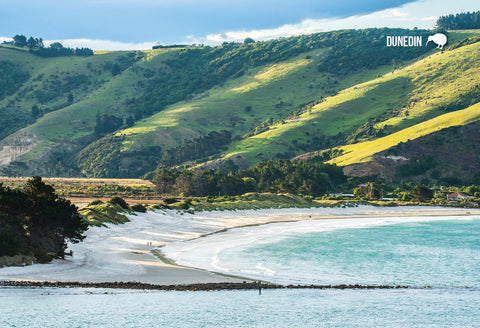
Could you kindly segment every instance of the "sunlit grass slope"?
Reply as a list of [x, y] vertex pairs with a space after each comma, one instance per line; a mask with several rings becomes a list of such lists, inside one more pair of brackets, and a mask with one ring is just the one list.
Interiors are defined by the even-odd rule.
[[[480, 43], [475, 43], [452, 50], [437, 51], [433, 54], [408, 66], [363, 83], [350, 87], [327, 99], [301, 115], [273, 126], [267, 131], [234, 143], [223, 155], [224, 159], [239, 156], [248, 158], [253, 163], [291, 150], [297, 155], [302, 154], [301, 144], [310, 145], [310, 149], [304, 149], [303, 152], [313, 150], [312, 139], [314, 135], [320, 141], [337, 136], [342, 141], [367, 122], [371, 122], [372, 128], [380, 132], [377, 136], [365, 136], [355, 142], [373, 139], [378, 136], [391, 134], [443, 114], [448, 110], [466, 109], [471, 103], [465, 104], [470, 94], [477, 90], [480, 73]], [[463, 34], [451, 33], [459, 39]], [[470, 30], [470, 35], [479, 32]], [[453, 113], [449, 117], [454, 118], [457, 114]], [[323, 149], [320, 143], [316, 149]]]
[[[197, 96], [191, 100], [178, 103], [148, 118], [138, 122], [131, 128], [117, 133], [125, 135], [124, 148], [128, 149], [136, 144], [159, 144], [163, 147], [169, 148], [174, 146], [183, 139], [189, 139], [212, 131], [227, 130], [234, 136], [240, 137], [270, 119], [280, 121], [309, 103], [328, 96], [332, 92], [375, 77], [388, 71], [387, 66], [361, 74], [353, 74], [342, 78], [318, 71], [317, 66], [324, 54], [324, 50], [315, 50], [283, 62], [268, 65], [250, 70], [247, 74], [239, 78], [233, 79], [220, 86], [215, 87]], [[335, 84], [331, 86], [333, 80]]]
[[[91, 135], [95, 124], [97, 114], [109, 113], [119, 116], [127, 112], [125, 103], [128, 98], [135, 96], [138, 92], [137, 82], [139, 79], [138, 74], [135, 69], [127, 69], [120, 74], [113, 76], [109, 72], [101, 71], [105, 76], [100, 85], [82, 98], [58, 110], [49, 113], [40, 118], [33, 124], [28, 127], [27, 131], [33, 133], [42, 140], [60, 143], [63, 142], [70, 142], [88, 135]], [[96, 60], [100, 66], [114, 60], [118, 57], [124, 55], [126, 52], [107, 52], [87, 58], [91, 61]], [[165, 51], [154, 50], [150, 56], [132, 65], [132, 66], [150, 67], [149, 58], [164, 54]]]
[[370, 160], [374, 154], [388, 149], [402, 142], [406, 142], [449, 127], [469, 124], [474, 122], [480, 120], [480, 102], [469, 108], [441, 115], [426, 121], [401, 130], [387, 136], [370, 141], [338, 147], [339, 149], [343, 151], [343, 155], [330, 160], [329, 163], [334, 163], [340, 166], [366, 162]]

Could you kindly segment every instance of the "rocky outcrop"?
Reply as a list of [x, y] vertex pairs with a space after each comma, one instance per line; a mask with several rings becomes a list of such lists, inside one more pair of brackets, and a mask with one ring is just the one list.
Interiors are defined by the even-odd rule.
[[27, 133], [23, 133], [12, 137], [10, 137], [4, 140], [0, 143], [0, 167], [6, 166], [17, 159], [21, 156], [27, 153], [33, 149], [37, 144], [35, 136]]

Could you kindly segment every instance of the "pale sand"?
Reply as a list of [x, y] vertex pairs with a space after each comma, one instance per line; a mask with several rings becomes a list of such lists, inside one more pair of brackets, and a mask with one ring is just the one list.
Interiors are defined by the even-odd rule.
[[362, 206], [349, 208], [321, 208], [299, 209], [295, 208], [255, 210], [200, 212], [195, 214], [181, 213], [172, 210], [152, 212], [129, 216], [131, 221], [122, 225], [111, 225], [107, 228], [92, 227], [86, 232], [87, 238], [81, 243], [68, 246], [73, 252], [73, 256], [47, 264], [37, 264], [25, 267], [12, 267], [0, 269], [0, 280], [72, 281], [85, 282], [97, 282], [132, 281], [162, 285], [241, 281], [246, 279], [230, 277], [202, 270], [169, 264], [169, 261], [162, 261], [150, 252], [167, 243], [191, 239], [230, 228], [268, 223], [314, 219], [329, 219], [404, 216], [441, 216], [480, 215], [480, 209], [469, 209], [430, 207], [385, 207]]

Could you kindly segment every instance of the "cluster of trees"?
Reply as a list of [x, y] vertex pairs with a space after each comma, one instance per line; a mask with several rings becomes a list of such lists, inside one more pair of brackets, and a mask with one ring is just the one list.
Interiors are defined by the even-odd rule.
[[[397, 188], [397, 193], [400, 194], [399, 200], [406, 201], [427, 202], [431, 201], [434, 196], [434, 193], [431, 189], [424, 185], [417, 185], [409, 191], [400, 191], [400, 188]], [[353, 189], [353, 191], [355, 198], [365, 200], [378, 200], [384, 196], [384, 186], [378, 183], [374, 182], [368, 182], [358, 187]]]
[[304, 195], [320, 196], [337, 185], [346, 182], [342, 169], [334, 165], [325, 164], [315, 160], [305, 161], [275, 160], [264, 161], [250, 168], [226, 173], [221, 171], [176, 170], [161, 169], [153, 180], [159, 193], [192, 196], [239, 195], [248, 192], [261, 192], [290, 193]]
[[122, 151], [124, 136], [110, 134], [90, 144], [77, 154], [75, 160], [79, 168], [89, 176], [100, 178], [130, 178], [133, 176], [141, 176], [156, 169], [157, 165], [161, 158], [163, 149], [159, 146], [142, 147], [139, 151], [134, 149], [126, 151]]
[[72, 48], [64, 47], [61, 43], [57, 42], [53, 42], [49, 47], [45, 47], [42, 38], [33, 38], [31, 35], [27, 40], [26, 36], [17, 34], [13, 38], [12, 45], [19, 47], [28, 47], [31, 52], [39, 56], [44, 57], [74, 56], [91, 56], [94, 54], [92, 50], [88, 48]]
[[439, 17], [436, 23], [437, 27], [448, 30], [474, 29], [480, 29], [480, 11], [475, 11], [477, 12], [473, 12], [459, 13], [454, 15], [452, 14], [444, 16]]
[[34, 49], [43, 48], [44, 46], [43, 39], [41, 38], [34, 38], [31, 36], [27, 41], [27, 38], [23, 35], [18, 35], [18, 34], [13, 37], [13, 45], [19, 47], [27, 47], [30, 49]]
[[191, 160], [203, 158], [220, 152], [224, 146], [231, 142], [231, 134], [227, 131], [223, 130], [219, 132], [215, 131], [210, 131], [207, 135], [188, 140], [183, 140], [181, 144], [164, 152], [162, 156], [161, 164], [168, 166], [176, 165]]
[[154, 46], [153, 45], [152, 49], [167, 49], [178, 48], [182, 48], [191, 47], [191, 46], [183, 44], [179, 44], [165, 45], [158, 44]]
[[[17, 91], [30, 77], [29, 73], [19, 66], [8, 60], [0, 60], [0, 101]], [[29, 122], [29, 118], [24, 113], [13, 106], [9, 106], [4, 108], [0, 108], [1, 117], [0, 120], [0, 140], [7, 136], [18, 129], [23, 127]]]
[[64, 198], [59, 198], [53, 187], [44, 183], [39, 176], [35, 176], [27, 181], [22, 189], [11, 189], [0, 184], [0, 256], [28, 255], [33, 256], [40, 262], [48, 262], [54, 257], [64, 257], [67, 239], [74, 243], [82, 241], [85, 237], [82, 233], [88, 229], [88, 225], [82, 220], [77, 211], [77, 207]]
[[419, 159], [412, 163], [402, 165], [398, 167], [396, 173], [397, 177], [402, 178], [406, 178], [421, 175], [425, 173], [429, 170], [435, 168], [438, 164], [434, 157], [430, 156], [426, 156], [420, 159]]
[[14, 93], [29, 77], [29, 73], [27, 72], [17, 65], [10, 61], [4, 60], [0, 60], [0, 100]]
[[328, 54], [322, 63], [318, 66], [318, 70], [324, 72], [328, 72], [339, 75], [345, 75], [365, 69], [372, 69], [382, 65], [397, 63], [418, 57], [428, 51], [430, 48], [422, 47], [386, 47], [386, 37], [390, 35], [415, 36], [422, 36], [425, 41], [431, 31], [423, 30], [411, 30], [387, 28], [370, 28], [372, 29], [334, 31], [329, 33], [331, 46]]
[[114, 116], [116, 115], [110, 115], [105, 113], [103, 114], [97, 114], [96, 119], [96, 123], [94, 128], [94, 132], [97, 137], [100, 137], [117, 130], [124, 124], [124, 120], [120, 117]]

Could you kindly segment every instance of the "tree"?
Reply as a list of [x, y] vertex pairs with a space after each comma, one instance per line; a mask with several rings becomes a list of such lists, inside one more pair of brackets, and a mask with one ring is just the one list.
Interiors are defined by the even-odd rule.
[[73, 243], [78, 243], [86, 237], [82, 233], [88, 229], [87, 223], [82, 220], [77, 211], [77, 208], [70, 201], [63, 198], [59, 198], [52, 186], [45, 184], [39, 176], [35, 176], [28, 180], [24, 186], [23, 191], [27, 198], [33, 206], [28, 214], [30, 218], [28, 220], [29, 244], [36, 249], [43, 249], [50, 253], [55, 253], [56, 256], [63, 257], [66, 246], [66, 238]]
[[96, 136], [102, 136], [117, 130], [118, 129], [123, 125], [123, 119], [119, 117], [113, 116], [115, 115], [101, 114], [103, 115], [97, 114], [96, 120], [96, 124], [94, 128], [94, 132]]
[[244, 41], [244, 44], [255, 43], [255, 40], [251, 38], [247, 37]]
[[383, 191], [381, 187], [377, 184], [373, 182], [367, 182], [364, 187], [355, 188], [353, 191], [356, 198], [370, 200], [379, 199], [381, 196]]
[[455, 15], [452, 14], [447, 16], [440, 16], [436, 22], [437, 28], [440, 28], [448, 30], [465, 29], [476, 29], [480, 28], [480, 10], [475, 12], [459, 13]]
[[413, 200], [420, 202], [426, 202], [430, 201], [433, 197], [433, 191], [428, 188], [422, 185], [418, 185], [411, 191], [410, 195]]
[[27, 42], [27, 38], [23, 35], [18, 35], [18, 34], [13, 37], [14, 45], [18, 47], [22, 47], [26, 46]]
[[37, 105], [33, 105], [31, 108], [31, 114], [33, 118], [37, 118], [39, 116], [40, 112], [40, 111]]
[[53, 49], [59, 50], [59, 51], [65, 48], [63, 46], [60, 42], [52, 42], [54, 43], [50, 44], [50, 48]]
[[[63, 258], [66, 247], [66, 239], [75, 244], [85, 238], [83, 232], [87, 230], [88, 224], [82, 220], [77, 211], [77, 207], [64, 198], [59, 198], [53, 187], [44, 183], [40, 177], [36, 176], [27, 181], [22, 190], [15, 190], [4, 187], [0, 184], [0, 241], [0, 255], [6, 255], [10, 256], [18, 254], [33, 255], [41, 262], [48, 262], [51, 258], [50, 254]], [[8, 244], [6, 249], [4, 244]]]
[[39, 49], [37, 48], [42, 48], [44, 47], [43, 40], [42, 38], [36, 38], [30, 37], [26, 43], [26, 45], [30, 50]]
[[154, 183], [156, 187], [156, 191], [160, 194], [170, 193], [172, 191], [172, 187], [175, 182], [176, 176], [172, 171], [165, 169], [161, 169], [156, 175], [153, 180], [153, 184]]
[[134, 116], [130, 116], [126, 118], [125, 121], [125, 125], [128, 127], [132, 127], [134, 125], [135, 121], [133, 117]]

